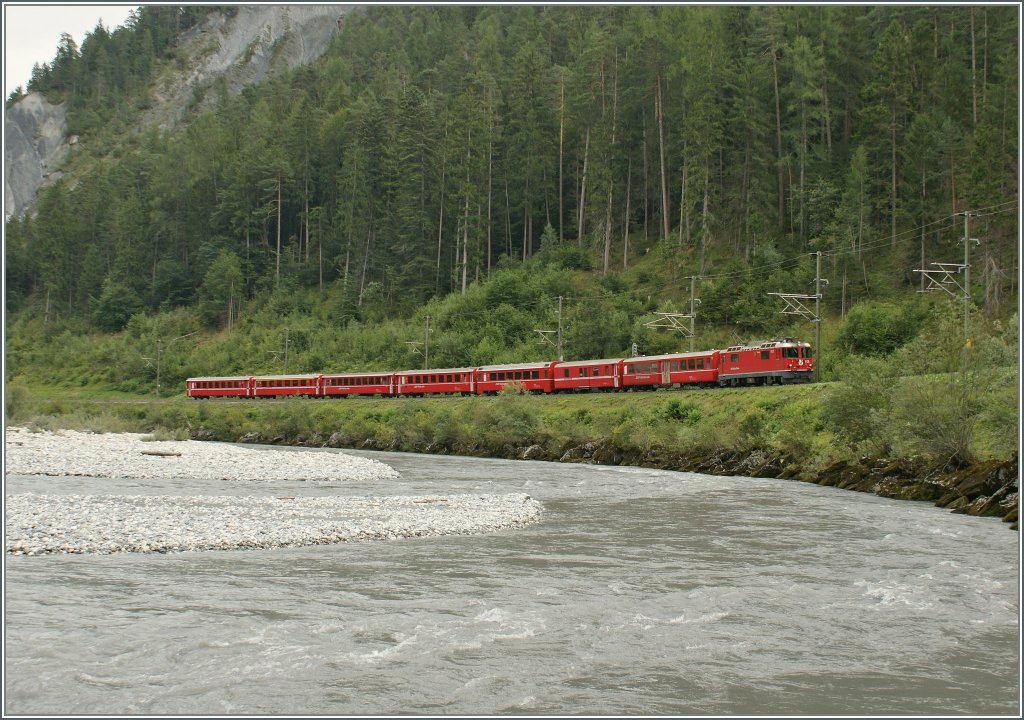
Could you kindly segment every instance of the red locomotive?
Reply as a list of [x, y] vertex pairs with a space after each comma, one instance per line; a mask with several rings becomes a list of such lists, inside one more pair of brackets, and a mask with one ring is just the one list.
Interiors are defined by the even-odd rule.
[[814, 363], [810, 344], [786, 337], [754, 343], [737, 345], [724, 349], [627, 358], [561, 362], [538, 362], [465, 368], [334, 374], [298, 374], [294, 375], [190, 378], [186, 381], [186, 396], [192, 398], [269, 398], [287, 396], [323, 398], [344, 398], [352, 395], [391, 397], [422, 397], [428, 395], [493, 395], [510, 385], [531, 393], [655, 390], [659, 388], [764, 385], [811, 381]]

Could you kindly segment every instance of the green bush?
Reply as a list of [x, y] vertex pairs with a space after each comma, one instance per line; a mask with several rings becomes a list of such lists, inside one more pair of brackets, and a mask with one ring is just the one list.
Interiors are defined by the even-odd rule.
[[927, 316], [927, 310], [918, 303], [903, 303], [899, 304], [868, 301], [858, 304], [848, 312], [836, 338], [838, 344], [853, 353], [875, 356], [888, 355], [916, 337]]
[[31, 398], [30, 392], [24, 386], [14, 383], [6, 385], [4, 396], [5, 405], [5, 419], [8, 424], [14, 424], [22, 421], [29, 409]]
[[899, 378], [897, 363], [887, 359], [870, 357], [849, 357], [841, 367], [842, 381], [829, 388], [824, 398], [823, 417], [827, 425], [833, 428], [853, 447], [863, 444], [871, 453], [885, 455], [890, 454], [894, 437], [893, 414], [895, 407], [893, 394]]
[[691, 402], [684, 401], [677, 398], [673, 398], [667, 402], [663, 408], [662, 413], [663, 417], [669, 420], [679, 422], [688, 426], [694, 426], [698, 424], [702, 418], [702, 414], [699, 408]]

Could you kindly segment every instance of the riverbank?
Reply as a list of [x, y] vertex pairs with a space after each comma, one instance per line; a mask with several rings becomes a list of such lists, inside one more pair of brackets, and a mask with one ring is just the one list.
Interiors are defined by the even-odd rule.
[[[338, 452], [304, 453], [278, 449], [256, 449], [192, 441], [154, 441], [138, 434], [96, 434], [71, 431], [34, 432], [18, 427], [5, 429], [6, 473], [39, 476], [40, 491], [5, 495], [5, 550], [10, 555], [24, 555], [261, 549], [486, 532], [522, 527], [540, 520], [541, 506], [525, 494], [480, 495], [396, 496], [385, 494], [389, 484], [399, 479], [397, 471], [382, 462]], [[358, 484], [380, 487], [383, 492], [362, 496], [308, 495], [275, 489], [286, 483], [293, 488], [296, 482], [318, 485]], [[103, 492], [103, 478], [126, 478], [154, 481], [138, 487], [150, 488], [155, 494], [116, 495]], [[80, 476], [96, 480], [96, 494], [61, 493], [59, 476]], [[200, 479], [213, 494], [193, 495], [164, 494], [177, 478]]]
[[[952, 512], [981, 517], [999, 517], [1014, 530], [1018, 530], [1018, 460], [989, 460], [953, 470], [937, 469], [922, 458], [863, 458], [856, 461], [836, 460], [820, 470], [809, 470], [801, 461], [760, 449], [747, 452], [724, 449], [700, 452], [680, 453], [657, 447], [646, 450], [623, 450], [608, 441], [571, 444], [554, 453], [538, 444], [523, 446], [503, 445], [495, 447], [468, 446], [446, 447], [434, 443], [405, 445], [398, 442], [383, 444], [372, 437], [353, 446], [360, 449], [575, 463], [643, 467], [673, 471], [696, 472], [712, 475], [788, 479], [846, 490], [871, 493], [890, 499], [931, 502]], [[331, 446], [336, 438], [310, 437], [289, 438], [279, 435], [268, 439], [257, 433], [249, 433], [239, 439], [245, 442], [266, 442], [312, 447]]]
[[467, 456], [635, 466], [713, 474], [791, 479], [900, 499], [927, 501], [959, 513], [1001, 518], [1017, 529], [1018, 473], [1015, 426], [997, 413], [979, 415], [972, 447], [975, 462], [957, 468], [942, 459], [915, 452], [913, 443], [894, 443], [895, 457], [878, 457], [847, 445], [833, 432], [823, 412], [832, 388], [826, 384], [795, 386], [653, 393], [405, 399], [363, 398], [346, 400], [208, 401], [174, 400], [119, 402], [24, 399], [13, 413], [24, 424], [47, 430], [66, 427], [112, 432], [143, 431], [208, 440], [274, 445], [366, 449]]

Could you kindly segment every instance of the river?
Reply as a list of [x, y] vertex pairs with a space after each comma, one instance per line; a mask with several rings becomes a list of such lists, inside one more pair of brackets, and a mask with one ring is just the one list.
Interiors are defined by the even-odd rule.
[[6, 558], [5, 669], [7, 714], [771, 714], [1017, 714], [1019, 708], [1019, 535], [997, 520], [953, 515], [925, 503], [902, 502], [791, 481], [708, 476], [655, 470], [364, 452], [399, 469], [402, 479], [380, 483], [267, 483], [8, 477], [6, 492], [174, 494], [321, 494], [528, 493], [545, 505], [540, 524], [493, 534], [252, 551], [17, 557]]

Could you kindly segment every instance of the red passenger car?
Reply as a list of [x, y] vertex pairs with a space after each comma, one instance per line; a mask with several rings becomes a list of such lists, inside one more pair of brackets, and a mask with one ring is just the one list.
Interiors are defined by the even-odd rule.
[[[662, 364], [662, 386], [677, 386], [713, 387], [718, 380], [720, 353], [715, 350], [674, 354], [660, 357]], [[667, 382], [664, 375], [668, 372]]]
[[320, 381], [321, 376], [313, 374], [301, 375], [262, 376], [253, 378], [253, 396], [266, 398], [292, 396], [305, 396], [314, 397], [319, 395]]
[[220, 377], [190, 378], [186, 381], [186, 397], [198, 399], [216, 397], [239, 397], [244, 398], [253, 397], [253, 378], [250, 376]]
[[369, 396], [378, 395], [387, 396], [392, 394], [394, 385], [394, 378], [393, 374], [369, 373], [349, 373], [345, 374], [326, 374], [322, 376], [321, 387], [321, 395], [328, 398], [347, 397], [351, 395]]
[[421, 396], [429, 394], [447, 394], [456, 393], [467, 395], [474, 392], [474, 368], [455, 368], [450, 369], [416, 370], [395, 373], [395, 394], [402, 396]]
[[554, 368], [553, 387], [554, 392], [584, 392], [596, 390], [608, 391], [619, 388], [622, 362], [619, 358], [598, 360], [563, 362], [558, 362]]
[[719, 374], [719, 385], [724, 386], [783, 383], [788, 382], [808, 382], [812, 379], [814, 363], [810, 344], [799, 341], [793, 338], [783, 337], [760, 342], [732, 346], [721, 352], [721, 366]]
[[506, 386], [513, 383], [527, 391], [539, 393], [549, 393], [553, 391], [553, 371], [558, 362], [545, 362], [508, 365], [500, 365], [480, 367], [475, 370], [475, 393], [480, 394], [495, 394]]
[[668, 356], [640, 356], [622, 360], [622, 372], [621, 387], [631, 392], [637, 389], [646, 390], [653, 390], [662, 383], [663, 377], [665, 382], [669, 383], [669, 369]]

